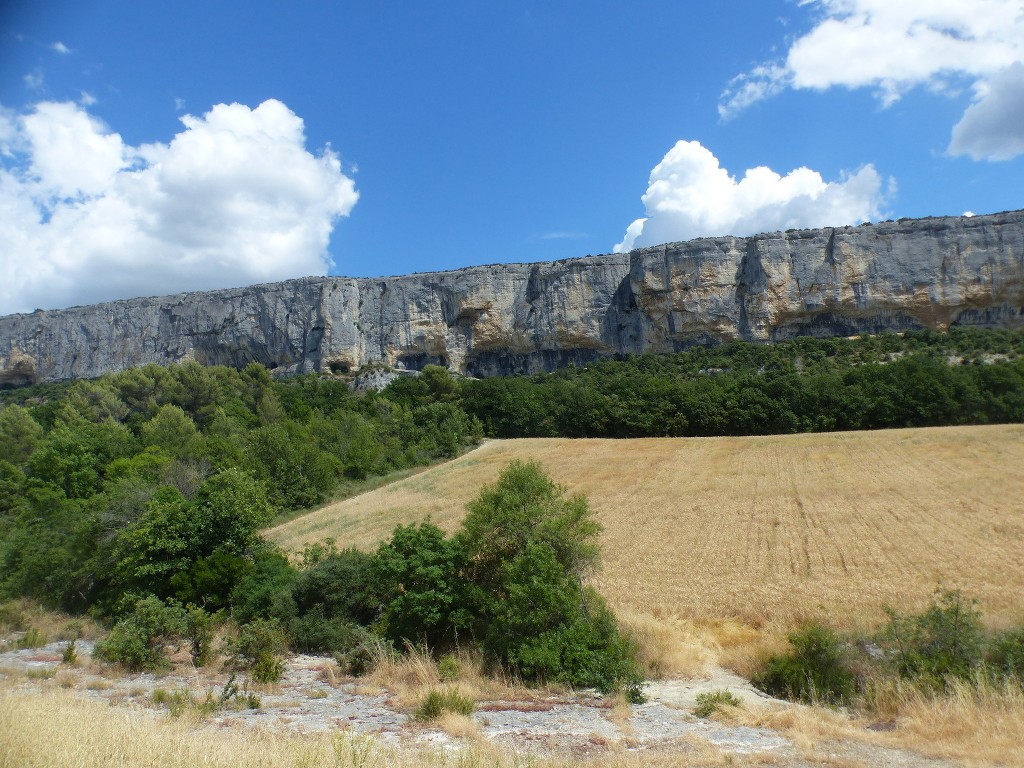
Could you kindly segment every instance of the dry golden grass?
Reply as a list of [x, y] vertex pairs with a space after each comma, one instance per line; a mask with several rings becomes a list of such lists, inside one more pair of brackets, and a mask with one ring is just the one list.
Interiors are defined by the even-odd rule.
[[93, 620], [87, 617], [73, 617], [62, 613], [46, 610], [32, 600], [21, 598], [0, 602], [0, 636], [8, 636], [22, 631], [34, 630], [40, 635], [43, 642], [69, 641], [77, 639], [95, 639], [103, 634], [101, 627]]
[[498, 700], [529, 701], [549, 695], [556, 689], [527, 688], [521, 683], [494, 670], [487, 671], [480, 653], [465, 649], [458, 654], [458, 675], [453, 679], [443, 679], [438, 664], [427, 651], [410, 646], [401, 656], [382, 652], [375, 661], [373, 669], [362, 681], [367, 690], [374, 686], [387, 690], [394, 704], [409, 712], [415, 711], [431, 691], [441, 686], [455, 689], [460, 695], [473, 701]]
[[938, 696], [926, 694], [910, 683], [889, 680], [890, 690], [886, 691], [884, 711], [876, 711], [874, 716], [893, 721], [893, 730], [874, 731], [866, 727], [870, 722], [863, 717], [851, 717], [829, 708], [795, 705], [786, 707], [729, 709], [721, 718], [729, 723], [771, 728], [786, 735], [807, 755], [816, 754], [821, 746], [838, 742], [912, 750], [931, 757], [955, 761], [965, 765], [1024, 765], [1024, 689], [1013, 683], [993, 683], [982, 678], [972, 684], [951, 680], [948, 692]]
[[761, 759], [725, 755], [706, 743], [696, 742], [689, 751], [650, 755], [615, 753], [590, 760], [547, 760], [501, 751], [476, 739], [473, 725], [452, 717], [445, 725], [471, 741], [465, 750], [447, 751], [388, 746], [372, 737], [344, 733], [333, 735], [292, 735], [258, 729], [227, 729], [203, 725], [187, 718], [175, 719], [138, 708], [109, 705], [60, 688], [15, 690], [0, 686], [0, 768], [250, 768], [483, 768], [488, 765], [497, 768], [560, 768], [582, 764], [599, 768], [691, 768], [696, 766], [764, 764]]
[[269, 531], [267, 537], [290, 549], [331, 535], [341, 544], [370, 548], [389, 536], [394, 526], [430, 517], [441, 527], [454, 531], [463, 516], [465, 504], [513, 458], [539, 460], [557, 482], [586, 495], [602, 524], [603, 569], [595, 583], [618, 610], [668, 619], [681, 618], [701, 622], [725, 618], [780, 634], [802, 619], [821, 618], [847, 629], [876, 626], [887, 603], [908, 611], [925, 605], [939, 581], [979, 599], [989, 620], [1019, 621], [1024, 613], [1024, 426], [1012, 425], [736, 438], [613, 440], [534, 439], [490, 442], [456, 460], [381, 489], [321, 509]]

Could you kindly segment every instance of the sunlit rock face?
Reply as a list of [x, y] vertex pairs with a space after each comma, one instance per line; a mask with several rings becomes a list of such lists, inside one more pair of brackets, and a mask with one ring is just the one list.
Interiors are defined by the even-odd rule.
[[1024, 324], [1024, 210], [986, 216], [919, 219], [849, 227], [779, 232], [744, 238], [708, 238], [614, 254], [543, 263], [480, 266], [454, 271], [372, 279], [313, 277], [244, 288], [122, 301], [0, 318], [0, 386], [91, 377], [144, 364], [186, 360], [241, 367], [254, 360], [280, 373], [354, 370], [374, 361], [405, 370], [436, 363], [475, 376], [537, 372], [617, 354], [661, 353], [737, 339], [768, 343], [803, 335], [826, 337], [918, 329], [945, 330], [952, 326], [1015, 327]]

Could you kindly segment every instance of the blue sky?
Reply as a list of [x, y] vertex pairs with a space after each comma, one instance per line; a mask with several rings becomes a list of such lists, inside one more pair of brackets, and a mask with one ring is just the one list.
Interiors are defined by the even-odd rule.
[[351, 2], [147, 3], [37, 0], [0, 13], [0, 313], [322, 274], [377, 276], [503, 262], [559, 259], [695, 237], [917, 216], [995, 212], [1024, 206], [1024, 0], [760, 0], [756, 2]]

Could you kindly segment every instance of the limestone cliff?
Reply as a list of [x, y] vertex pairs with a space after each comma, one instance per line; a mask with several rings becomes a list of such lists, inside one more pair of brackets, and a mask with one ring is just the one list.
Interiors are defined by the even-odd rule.
[[1024, 210], [986, 216], [919, 219], [849, 227], [771, 233], [745, 238], [708, 238], [615, 254], [544, 263], [483, 266], [453, 271], [374, 279], [313, 277], [244, 288], [122, 301], [0, 318], [0, 385], [96, 376], [142, 364], [194, 359], [203, 363], [242, 366], [253, 360], [284, 373], [357, 368], [374, 360], [405, 369], [436, 362], [475, 376], [544, 370], [618, 353], [668, 352], [735, 339], [769, 342], [801, 335], [834, 336], [962, 325], [1013, 327], [1024, 324]]

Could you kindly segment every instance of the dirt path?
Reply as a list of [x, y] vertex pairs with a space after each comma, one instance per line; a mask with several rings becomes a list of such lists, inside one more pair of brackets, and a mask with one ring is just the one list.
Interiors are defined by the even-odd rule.
[[[611, 750], [688, 752], [709, 745], [726, 755], [763, 755], [775, 765], [796, 766], [822, 764], [807, 761], [798, 747], [784, 735], [764, 728], [732, 726], [691, 715], [697, 693], [727, 688], [749, 707], [786, 706], [755, 691], [747, 681], [723, 670], [706, 679], [658, 681], [647, 686], [648, 703], [631, 706], [627, 715], [610, 707], [599, 695], [583, 693], [530, 702], [502, 701], [479, 702], [473, 719], [483, 738], [520, 753], [581, 757]], [[395, 706], [385, 691], [368, 691], [356, 680], [332, 684], [326, 671], [334, 662], [320, 657], [296, 656], [289, 659], [283, 680], [269, 692], [260, 692], [258, 709], [226, 707], [209, 716], [209, 723], [222, 727], [258, 727], [304, 733], [346, 730], [370, 734], [390, 743], [432, 744], [447, 750], [463, 748], [465, 741], [415, 720]], [[60, 664], [66, 643], [53, 643], [37, 649], [0, 651], [0, 675], [30, 686], [58, 684], [118, 704], [153, 708], [153, 692], [187, 689], [202, 699], [208, 692], [216, 699], [223, 689], [227, 677], [178, 672], [162, 676], [148, 674], [114, 677]], [[903, 766], [907, 768], [947, 765], [908, 753], [860, 744], [838, 743], [828, 746], [828, 752], [852, 766]], [[88, 641], [78, 641], [79, 658], [87, 658], [93, 648]]]

